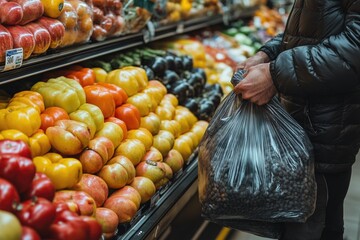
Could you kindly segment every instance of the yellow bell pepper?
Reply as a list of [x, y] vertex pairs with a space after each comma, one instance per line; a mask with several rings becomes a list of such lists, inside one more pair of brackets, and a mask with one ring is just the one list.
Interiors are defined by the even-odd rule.
[[16, 106], [27, 106], [34, 107], [39, 113], [43, 112], [45, 108], [42, 95], [37, 92], [31, 91], [22, 91], [17, 93], [11, 98], [7, 107]]
[[91, 116], [92, 120], [93, 119], [96, 126], [96, 131], [98, 131], [102, 129], [104, 125], [104, 116], [100, 108], [94, 104], [86, 103], [80, 106], [78, 110], [84, 110], [88, 112]]
[[114, 70], [108, 73], [106, 80], [107, 83], [111, 83], [116, 85], [124, 89], [124, 90], [129, 97], [134, 95], [138, 92], [143, 90], [147, 85], [148, 83], [148, 79], [146, 73], [144, 69], [137, 67], [129, 66], [120, 69]]
[[82, 166], [79, 160], [72, 158], [63, 158], [60, 154], [54, 153], [47, 153], [47, 154], [33, 158], [33, 161], [36, 167], [37, 172], [41, 172], [47, 175], [51, 180], [57, 190], [63, 189], [70, 188], [77, 184], [80, 180], [82, 176]]
[[0, 131], [0, 139], [18, 140], [22, 140], [23, 141], [29, 145], [29, 137], [27, 135], [20, 131], [15, 129], [8, 129], [6, 130]]
[[96, 80], [94, 81], [99, 82], [105, 82], [107, 77], [107, 73], [108, 74], [104, 69], [100, 68], [96, 67], [98, 68], [92, 68], [93, 72], [94, 71], [96, 78]]
[[64, 0], [41, 0], [42, 3], [44, 7], [44, 15], [49, 17], [52, 18], [58, 18], [61, 14], [63, 10], [64, 2]]
[[51, 145], [49, 139], [45, 133], [44, 134], [43, 130], [39, 129], [38, 131], [31, 136], [29, 138], [29, 145], [31, 150], [32, 156], [33, 157], [43, 155], [49, 152], [51, 148]]
[[85, 103], [86, 99], [85, 93], [83, 89], [79, 83], [75, 80], [63, 77], [54, 78], [50, 79], [46, 82], [38, 82], [32, 86], [31, 90], [40, 93], [44, 99], [45, 107], [50, 107], [55, 106], [63, 108], [68, 114], [78, 109], [81, 105]]
[[39, 129], [41, 125], [41, 121], [40, 114], [34, 107], [22, 106], [14, 106], [8, 107], [0, 110], [0, 130], [12, 129], [16, 129], [21, 131], [27, 135], [27, 136], [31, 136], [33, 134]]

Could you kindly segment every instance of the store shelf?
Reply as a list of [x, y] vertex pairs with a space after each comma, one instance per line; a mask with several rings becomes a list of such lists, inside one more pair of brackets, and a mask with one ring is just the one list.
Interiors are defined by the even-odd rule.
[[[228, 22], [242, 17], [251, 16], [255, 8], [240, 9], [235, 13], [230, 13], [199, 17], [190, 20], [178, 22], [172, 24], [156, 27], [154, 32], [152, 32], [150, 38], [143, 37], [148, 34], [149, 30], [147, 27], [141, 32], [134, 34], [126, 35], [116, 38], [106, 40], [102, 42], [93, 42], [81, 45], [57, 50], [58, 51], [49, 52], [45, 55], [34, 57], [24, 61], [21, 67], [17, 69], [0, 72], [0, 85], [9, 83], [40, 74], [45, 72], [63, 67], [87, 60], [96, 58], [102, 56], [138, 46], [144, 45], [146, 43], [163, 39], [205, 28], [206, 27]], [[4, 66], [0, 66], [0, 71], [3, 71]]]
[[170, 185], [158, 199], [153, 207], [144, 212], [133, 225], [131, 225], [129, 230], [124, 234], [116, 236], [117, 240], [125, 240], [131, 239], [135, 240], [150, 239], [157, 239], [166, 229], [179, 212], [186, 204], [189, 200], [197, 191], [197, 186], [196, 182], [198, 170], [197, 157], [195, 154], [190, 161], [190, 164], [186, 166], [180, 176], [173, 182]]

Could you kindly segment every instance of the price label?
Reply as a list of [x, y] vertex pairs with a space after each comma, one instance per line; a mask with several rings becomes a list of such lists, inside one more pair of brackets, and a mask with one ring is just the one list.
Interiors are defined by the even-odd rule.
[[15, 49], [11, 49], [6, 51], [5, 63], [4, 70], [5, 71], [14, 69], [19, 68], [22, 66], [23, 58], [23, 48], [17, 48]]
[[179, 23], [177, 26], [176, 31], [177, 34], [182, 34], [184, 31], [184, 24], [183, 23]]
[[153, 40], [155, 36], [155, 26], [153, 22], [152, 21], [148, 21], [146, 25], [146, 27], [143, 31], [143, 39], [145, 43], [147, 43]]

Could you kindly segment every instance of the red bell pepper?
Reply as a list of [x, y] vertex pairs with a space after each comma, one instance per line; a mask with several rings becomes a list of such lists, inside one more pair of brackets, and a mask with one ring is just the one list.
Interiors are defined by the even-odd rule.
[[31, 158], [31, 151], [28, 145], [23, 141], [19, 140], [15, 140], [3, 139], [4, 140], [0, 140], [0, 155], [4, 154], [8, 154], [17, 155], [29, 158]]
[[32, 198], [33, 196], [40, 197], [44, 198], [50, 201], [54, 200], [55, 191], [55, 187], [53, 183], [51, 181], [49, 177], [43, 173], [39, 172], [37, 172], [32, 182], [31, 188], [23, 194], [22, 195], [22, 200], [26, 200]]
[[80, 216], [81, 219], [85, 222], [86, 222], [89, 227], [89, 236], [88, 240], [98, 240], [101, 238], [102, 232], [102, 227], [98, 221], [93, 217], [87, 216]]
[[16, 215], [20, 221], [22, 225], [27, 226], [32, 228], [36, 231], [41, 235], [45, 234], [48, 231], [56, 216], [56, 209], [54, 204], [46, 199], [39, 197], [41, 198], [34, 197], [33, 199], [27, 200], [18, 205]]
[[94, 71], [90, 68], [82, 68], [78, 69], [70, 70], [66, 75], [67, 78], [71, 78], [79, 82], [82, 87], [84, 87], [88, 85], [91, 85], [95, 83], [96, 76]]
[[31, 188], [32, 181], [34, 177], [36, 172], [36, 168], [34, 164], [30, 158], [24, 157], [19, 155], [9, 154], [0, 154], [0, 177], [6, 179], [12, 183], [20, 194], [26, 191]]
[[0, 178], [0, 210], [4, 210], [10, 212], [14, 212], [14, 208], [13, 207], [15, 203], [19, 203], [20, 202], [20, 198], [18, 193], [14, 186], [8, 181], [4, 179]]

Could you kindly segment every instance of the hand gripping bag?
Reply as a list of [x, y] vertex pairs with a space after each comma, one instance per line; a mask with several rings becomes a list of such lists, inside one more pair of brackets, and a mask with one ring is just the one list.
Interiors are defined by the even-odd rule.
[[[261, 236], [276, 237], [280, 232], [280, 222], [304, 222], [315, 210], [316, 186], [314, 171], [313, 149], [311, 143], [302, 127], [286, 112], [277, 98], [275, 97], [267, 104], [260, 106], [244, 100], [232, 91], [220, 104], [211, 121], [199, 146], [198, 177], [199, 200], [203, 217], [223, 225], [250, 232]], [[234, 85], [242, 79], [242, 71], [235, 73], [232, 80]]]

